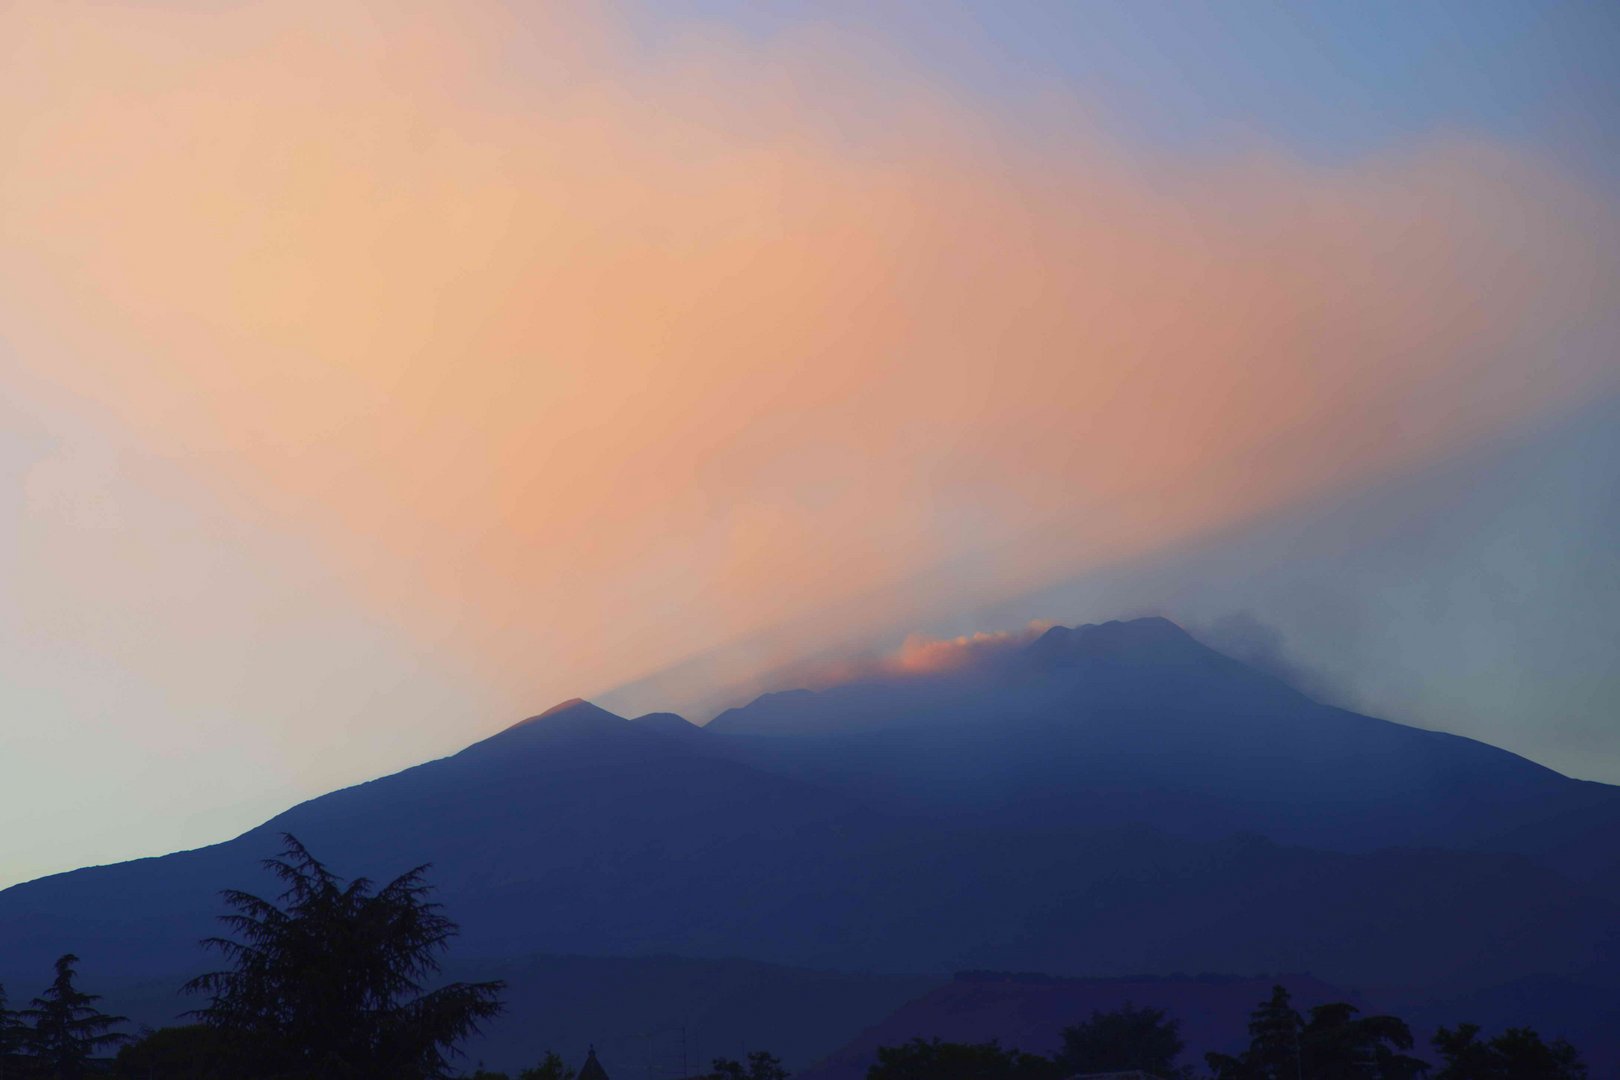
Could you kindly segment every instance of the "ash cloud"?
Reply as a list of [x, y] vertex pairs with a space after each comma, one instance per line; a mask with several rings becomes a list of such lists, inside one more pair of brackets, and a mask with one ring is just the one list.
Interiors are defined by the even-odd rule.
[[1187, 628], [1196, 636], [1211, 647], [1243, 663], [1272, 675], [1318, 701], [1353, 709], [1357, 706], [1352, 688], [1336, 682], [1323, 672], [1315, 668], [1290, 645], [1282, 629], [1248, 611], [1237, 611]]

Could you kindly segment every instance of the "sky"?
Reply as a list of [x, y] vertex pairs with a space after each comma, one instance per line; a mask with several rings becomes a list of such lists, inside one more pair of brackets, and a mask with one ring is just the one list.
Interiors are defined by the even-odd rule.
[[1620, 528], [1620, 81], [1611, 70], [1620, 17], [1612, 4], [750, 3], [710, 0], [618, 4], [23, 2], [0, 7], [0, 471], [11, 525], [0, 538], [0, 882], [223, 840], [304, 798], [447, 753], [567, 697], [587, 696], [625, 713], [674, 708], [700, 720], [761, 690], [937, 639], [1157, 613], [1339, 705], [1490, 741], [1579, 777], [1619, 782]]

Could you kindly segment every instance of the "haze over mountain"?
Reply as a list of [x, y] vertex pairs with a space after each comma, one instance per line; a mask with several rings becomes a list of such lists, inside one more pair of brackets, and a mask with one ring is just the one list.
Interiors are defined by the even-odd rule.
[[195, 942], [213, 930], [220, 888], [268, 886], [256, 864], [291, 831], [342, 874], [381, 877], [430, 861], [440, 897], [463, 928], [457, 956], [495, 960], [544, 953], [734, 957], [821, 968], [922, 973], [981, 968], [1098, 976], [1144, 973], [1307, 971], [1337, 984], [1445, 996], [1532, 977], [1615, 979], [1617, 790], [1569, 779], [1489, 746], [1332, 709], [1203, 646], [1165, 619], [1050, 629], [1037, 639], [951, 670], [882, 677], [822, 691], [770, 694], [697, 730], [670, 716], [625, 720], [584, 701], [568, 701], [448, 757], [307, 802], [226, 843], [180, 854], [59, 874], [0, 892], [0, 979], [24, 978], [71, 949], [101, 978], [130, 979], [193, 973], [207, 963]]
[[1560, 855], [1573, 870], [1612, 867], [1614, 849], [1572, 850], [1560, 846], [1575, 814], [1613, 826], [1616, 789], [1577, 781], [1478, 741], [1383, 721], [1314, 702], [1296, 690], [1202, 645], [1167, 619], [1149, 618], [1099, 626], [1053, 627], [1025, 646], [982, 650], [965, 666], [922, 676], [898, 674], [829, 689], [769, 694], [714, 719], [708, 731], [742, 738], [716, 745], [716, 751], [900, 808], [1033, 824], [1150, 824], [1176, 835], [1212, 837], [1251, 831], [1278, 841], [1346, 850], [1433, 845]]
[[960, 1031], [1051, 1045], [1064, 1012], [1132, 985], [1221, 1019], [1197, 1041], [1239, 1046], [1246, 1004], [1274, 977], [1434, 1024], [1528, 1024], [1577, 1039], [1601, 1076], [1620, 1072], [1620, 368], [1620, 4], [1605, 1], [1203, 5], [631, 0], [607, 5], [415, 0], [400, 11], [318, 0], [222, 5], [54, 0], [0, 5], [0, 463], [10, 525], [0, 543], [0, 983], [25, 1002], [65, 951], [112, 1010], [157, 1025], [188, 1006], [173, 987], [210, 966], [224, 888], [276, 893], [263, 864], [294, 833], [339, 875], [386, 879], [421, 863], [460, 933], [446, 978], [509, 977], [513, 1012], [473, 1049], [510, 1068], [596, 1042], [617, 1075], [690, 1076], [636, 1040], [696, 1025], [740, 1057], [750, 1032], [803, 1068], [839, 1046], [825, 1080], [858, 1075], [876, 1039]]
[[0, 162], [0, 460], [12, 526], [0, 540], [0, 709], [8, 718], [0, 761], [0, 882], [209, 842], [309, 797], [460, 749], [490, 723], [578, 693], [627, 716], [668, 708], [696, 718], [788, 684], [774, 674], [836, 653], [859, 656], [905, 634], [1015, 627], [1060, 611], [1171, 612], [1191, 626], [1249, 612], [1360, 710], [1483, 738], [1580, 777], [1620, 782], [1613, 606], [1620, 458], [1620, 147], [1615, 4], [1478, 2], [1203, 6], [1091, 3], [768, 4], [712, 0], [596, 5], [424, 0], [402, 19], [320, 0], [210, 6], [107, 0], [0, 4]]

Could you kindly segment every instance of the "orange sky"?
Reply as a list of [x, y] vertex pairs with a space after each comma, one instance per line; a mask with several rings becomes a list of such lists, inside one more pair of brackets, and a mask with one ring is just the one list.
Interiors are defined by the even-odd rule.
[[[863, 644], [1115, 559], [1173, 546], [1285, 505], [1433, 460], [1614, 384], [1613, 362], [1595, 345], [1615, 329], [1606, 286], [1620, 272], [1615, 213], [1575, 179], [1521, 150], [1446, 133], [1339, 166], [1308, 165], [1258, 141], [1197, 161], [1129, 153], [1086, 126], [1084, 106], [1057, 93], [1023, 104], [1014, 124], [860, 44], [812, 27], [767, 46], [696, 34], [651, 58], [608, 16], [511, 19], [498, 5], [418, 3], [382, 10], [317, 4], [123, 7], [65, 2], [5, 8], [0, 36], [13, 43], [0, 70], [0, 302], [7, 352], [35, 394], [175, 474], [187, 511], [319, 565], [330, 594], [251, 603], [352, 606], [505, 715], [455, 720], [449, 742], [572, 694], [597, 694], [750, 636], [766, 642], [747, 662], [765, 668], [845, 641]], [[210, 635], [220, 597], [201, 590], [138, 613], [141, 634], [182, 652]], [[303, 654], [270, 629], [243, 663], [285, 668]], [[38, 550], [32, 573], [74, 579], [86, 552]], [[41, 586], [25, 601], [55, 611], [67, 593]], [[714, 688], [679, 687], [688, 699], [645, 702], [683, 709]]]

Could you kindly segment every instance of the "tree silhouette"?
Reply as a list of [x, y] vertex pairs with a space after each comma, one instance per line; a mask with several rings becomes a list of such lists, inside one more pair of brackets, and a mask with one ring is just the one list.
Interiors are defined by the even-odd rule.
[[1414, 1045], [1410, 1029], [1400, 1018], [1384, 1015], [1360, 1017], [1357, 1007], [1341, 1002], [1315, 1006], [1307, 1022], [1292, 1008], [1286, 988], [1274, 986], [1271, 997], [1250, 1014], [1250, 1048], [1238, 1057], [1210, 1052], [1205, 1058], [1217, 1080], [1412, 1080], [1428, 1069], [1427, 1063], [1403, 1053]]
[[160, 1028], [145, 1032], [139, 1039], [121, 1047], [115, 1062], [115, 1074], [127, 1080], [236, 1080], [235, 1065], [229, 1061], [224, 1040], [218, 1031], [204, 1024]]
[[1061, 1075], [1049, 1059], [1012, 1049], [1002, 1049], [996, 1041], [978, 1044], [946, 1043], [936, 1038], [931, 1041], [916, 1038], [898, 1047], [880, 1047], [877, 1052], [878, 1061], [868, 1069], [866, 1080], [1052, 1080]]
[[76, 955], [66, 953], [55, 962], [55, 980], [23, 1013], [34, 1024], [29, 1041], [33, 1053], [47, 1074], [61, 1080], [78, 1080], [86, 1074], [86, 1063], [100, 1051], [127, 1041], [128, 1036], [108, 1029], [128, 1021], [123, 1017], [104, 1014], [93, 1004], [101, 998], [80, 991], [74, 986]]
[[1186, 1046], [1179, 1034], [1180, 1021], [1168, 1017], [1164, 1010], [1150, 1007], [1137, 1007], [1128, 1001], [1122, 1008], [1107, 1012], [1094, 1010], [1088, 1020], [1062, 1029], [1063, 1045], [1055, 1062], [1064, 1075], [1137, 1071], [1168, 1077], [1181, 1074], [1174, 1062]]
[[720, 1058], [713, 1059], [709, 1080], [787, 1080], [790, 1074], [783, 1068], [779, 1059], [766, 1051], [756, 1051], [749, 1054], [746, 1067], [735, 1060]]
[[499, 982], [455, 983], [425, 992], [422, 984], [440, 970], [438, 960], [457, 928], [427, 897], [426, 866], [413, 868], [377, 890], [363, 877], [344, 884], [291, 835], [284, 833], [285, 851], [264, 863], [287, 886], [275, 903], [236, 889], [222, 894], [235, 912], [220, 917], [237, 936], [206, 939], [233, 967], [200, 976], [185, 985], [188, 992], [210, 994], [210, 1004], [194, 1014], [227, 1038], [242, 1077], [284, 1080], [436, 1080], [447, 1075], [447, 1059], [459, 1042], [501, 1011]]
[[21, 1075], [23, 1065], [21, 1056], [29, 1044], [31, 1032], [20, 1013], [9, 1009], [4, 987], [0, 985], [0, 1080], [10, 1080]]
[[1511, 1028], [1487, 1043], [1478, 1039], [1480, 1028], [1474, 1024], [1461, 1024], [1454, 1030], [1441, 1027], [1433, 1039], [1433, 1047], [1446, 1063], [1433, 1080], [1584, 1080], [1588, 1072], [1576, 1049], [1562, 1038], [1546, 1043], [1533, 1029]]
[[1217, 1080], [1302, 1080], [1304, 1073], [1302, 1037], [1303, 1021], [1298, 1012], [1292, 1008], [1288, 991], [1282, 985], [1274, 985], [1271, 997], [1252, 1011], [1248, 1028], [1251, 1041], [1249, 1049], [1239, 1057], [1211, 1052], [1206, 1054], [1206, 1062]]
[[548, 1050], [540, 1063], [536, 1066], [524, 1069], [519, 1072], [517, 1080], [575, 1080], [576, 1072], [554, 1051]]
[[1412, 1080], [1428, 1068], [1427, 1063], [1402, 1053], [1414, 1045], [1408, 1024], [1396, 1017], [1385, 1015], [1357, 1017], [1358, 1009], [1346, 1003], [1331, 1003], [1314, 1007], [1301, 1035], [1304, 1074], [1314, 1080], [1364, 1080], [1371, 1077], [1381, 1080]]

